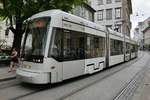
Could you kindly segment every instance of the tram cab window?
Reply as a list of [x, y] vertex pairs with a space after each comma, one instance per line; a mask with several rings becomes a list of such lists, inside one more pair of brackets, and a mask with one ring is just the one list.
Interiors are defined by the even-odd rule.
[[48, 57], [52, 57], [59, 61], [63, 60], [62, 59], [62, 53], [61, 55], [62, 51], [62, 47], [61, 49], [62, 44], [62, 40], [61, 42], [62, 36], [62, 29], [58, 28], [53, 28], [51, 42], [49, 48], [49, 52]]
[[[43, 63], [43, 58], [45, 53], [46, 47], [47, 38], [49, 29], [50, 19], [52, 18], [48, 17], [42, 17], [40, 18], [36, 18], [29, 21], [28, 22], [27, 28], [26, 29], [25, 34], [23, 38], [24, 38], [22, 42], [24, 43], [22, 43], [22, 47], [21, 56], [25, 59], [23, 60], [27, 61], [38, 63]], [[34, 59], [39, 59], [38, 62], [36, 61], [38, 60], [34, 61], [36, 60]]]

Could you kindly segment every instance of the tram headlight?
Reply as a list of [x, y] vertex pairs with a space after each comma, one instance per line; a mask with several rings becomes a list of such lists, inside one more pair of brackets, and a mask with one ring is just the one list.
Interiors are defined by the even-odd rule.
[[35, 62], [35, 59], [33, 59], [33, 62]]
[[35, 63], [43, 63], [43, 59], [41, 58], [34, 58], [32, 61]]

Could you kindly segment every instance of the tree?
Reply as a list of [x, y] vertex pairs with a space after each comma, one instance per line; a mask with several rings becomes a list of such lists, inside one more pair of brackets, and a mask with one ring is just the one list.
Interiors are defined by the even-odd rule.
[[[18, 49], [16, 50], [20, 50], [21, 44], [22, 35], [23, 35], [25, 29], [23, 23], [26, 19], [30, 17], [34, 14], [43, 11], [53, 9], [60, 9], [67, 12], [69, 11], [75, 6], [82, 4], [85, 0], [53, 0], [0, 0], [0, 3], [3, 5], [1, 9], [0, 7], [0, 16], [4, 19], [8, 18], [10, 22], [10, 26], [9, 28], [14, 34], [13, 48], [14, 47]], [[13, 21], [15, 18], [15, 28], [13, 25]]]

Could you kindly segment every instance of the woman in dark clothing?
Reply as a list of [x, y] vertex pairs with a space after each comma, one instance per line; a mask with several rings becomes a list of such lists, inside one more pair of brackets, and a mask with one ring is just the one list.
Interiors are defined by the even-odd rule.
[[9, 72], [15, 70], [16, 70], [16, 66], [18, 62], [18, 55], [17, 57], [18, 53], [15, 48], [13, 48], [11, 54], [10, 58], [11, 58], [10, 66], [9, 71]]

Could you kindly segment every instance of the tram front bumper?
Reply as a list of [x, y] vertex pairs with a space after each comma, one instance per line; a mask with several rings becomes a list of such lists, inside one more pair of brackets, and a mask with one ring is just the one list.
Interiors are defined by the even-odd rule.
[[50, 73], [40, 72], [36, 72], [28, 71], [20, 69], [17, 69], [16, 73], [17, 75], [17, 79], [18, 79], [24, 82], [36, 84], [45, 84], [50, 83]]

